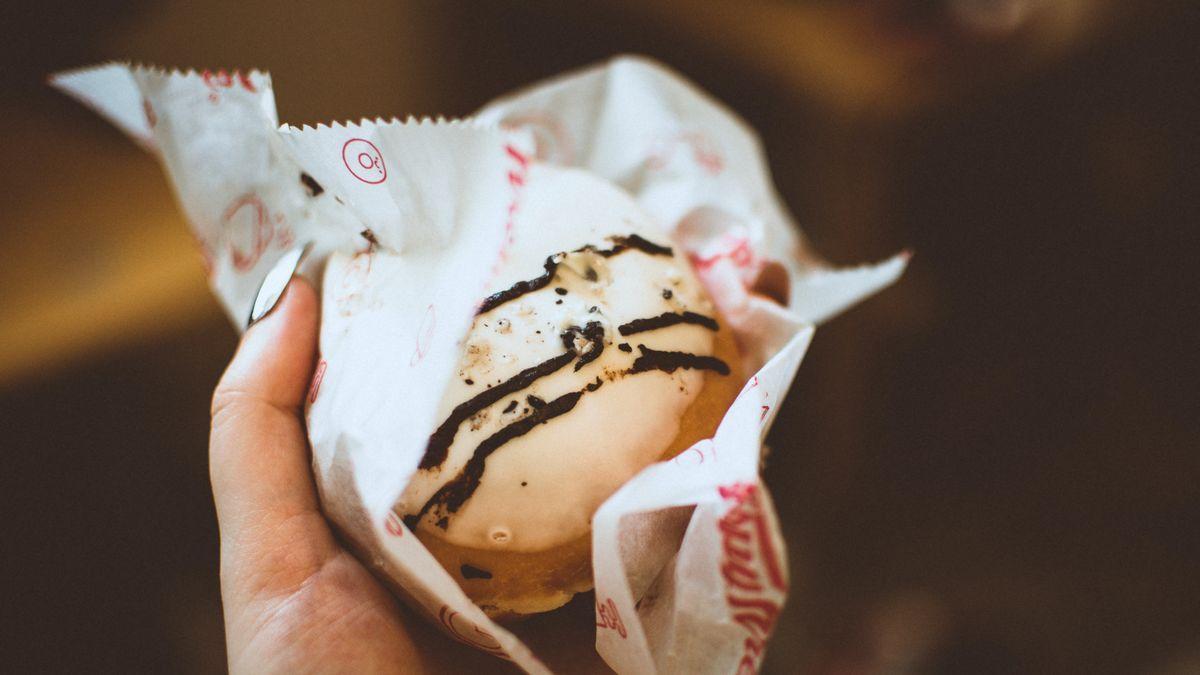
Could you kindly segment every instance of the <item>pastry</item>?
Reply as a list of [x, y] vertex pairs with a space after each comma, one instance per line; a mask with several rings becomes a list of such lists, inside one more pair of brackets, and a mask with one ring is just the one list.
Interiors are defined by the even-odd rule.
[[[480, 302], [454, 377], [444, 393], [437, 427], [429, 439], [417, 471], [394, 510], [477, 604], [493, 617], [510, 617], [552, 610], [592, 586], [590, 520], [599, 505], [644, 466], [675, 455], [711, 435], [741, 386], [737, 347], [686, 260], [662, 232], [641, 214], [587, 227], [562, 227], [530, 237], [518, 232], [500, 267], [502, 285]], [[556, 203], [585, 208], [600, 187], [580, 173], [556, 179], [559, 190], [579, 190], [581, 200], [559, 199]], [[562, 251], [546, 248], [574, 237], [589, 237]], [[636, 214], [632, 201], [621, 193], [621, 203]]]

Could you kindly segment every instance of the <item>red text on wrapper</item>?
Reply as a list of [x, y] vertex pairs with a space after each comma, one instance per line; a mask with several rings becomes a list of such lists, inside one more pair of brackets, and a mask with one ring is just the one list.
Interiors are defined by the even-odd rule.
[[544, 162], [569, 166], [574, 163], [574, 154], [573, 143], [569, 133], [558, 118], [547, 112], [531, 111], [504, 120], [501, 124], [502, 128], [518, 130], [522, 129], [531, 132], [535, 146], [534, 154], [537, 159]]
[[674, 464], [684, 466], [698, 466], [704, 463], [707, 459], [703, 451], [697, 447], [693, 446], [687, 450], [672, 459]]
[[257, 93], [256, 88], [248, 74], [236, 70], [231, 73], [221, 70], [214, 72], [205, 69], [201, 74], [201, 79], [210, 91], [208, 98], [211, 103], [218, 103], [220, 99], [219, 90], [224, 89], [229, 89], [239, 86], [252, 93]]
[[718, 487], [719, 495], [732, 505], [718, 523], [722, 543], [721, 574], [725, 583], [726, 601], [734, 622], [743, 628], [746, 634], [737, 673], [755, 673], [781, 608], [780, 603], [787, 588], [787, 582], [774, 546], [768, 521], [757, 486], [751, 483], [735, 483]]
[[611, 598], [604, 600], [596, 599], [596, 623], [597, 627], [614, 630], [623, 640], [627, 636], [627, 632], [615, 603]]
[[499, 657], [511, 660], [507, 653], [496, 639], [488, 632], [478, 627], [470, 620], [448, 606], [443, 604], [438, 615], [439, 622], [453, 638], [465, 644], [482, 650]]
[[327, 366], [327, 362], [321, 359], [316, 368], [309, 388], [308, 399], [310, 404], [315, 402], [319, 393], [320, 387], [324, 377]]
[[[511, 190], [511, 197], [504, 218], [504, 236], [497, 256], [493, 264], [487, 283], [498, 274], [501, 265], [508, 259], [508, 249], [513, 241], [516, 216], [520, 209], [520, 201], [527, 178], [530, 161], [529, 157], [510, 143], [506, 143], [502, 148], [509, 162], [506, 172], [506, 178]], [[487, 296], [486, 289], [479, 297]]]
[[731, 261], [738, 269], [756, 269], [761, 265], [760, 261], [754, 252], [747, 237], [740, 236], [724, 235], [714, 250], [707, 250], [691, 254], [691, 261], [696, 268], [704, 270], [724, 259]]
[[224, 70], [218, 70], [215, 73], [209, 70], [204, 70], [201, 75], [203, 81], [210, 89], [231, 88], [239, 85], [248, 92], [255, 93], [257, 90], [248, 74], [236, 70], [231, 73]]
[[708, 460], [717, 458], [717, 454], [716, 445], [709, 440], [699, 442], [673, 458], [672, 462], [677, 465], [685, 467], [692, 467], [702, 465]]
[[294, 235], [281, 214], [272, 215], [259, 197], [251, 192], [235, 198], [221, 215], [221, 223], [233, 267], [237, 272], [245, 272], [255, 267], [272, 243], [284, 249], [294, 243]]
[[393, 512], [389, 512], [385, 520], [385, 530], [391, 535], [397, 537], [402, 537], [405, 529], [400, 518]]
[[[341, 276], [336, 285], [337, 293], [335, 297], [335, 305], [339, 314], [345, 317], [352, 316], [364, 302], [364, 293], [371, 275], [374, 255], [374, 248], [369, 246], [366, 250], [356, 253], [343, 268]], [[332, 284], [331, 280], [327, 279], [325, 284]]]
[[512, 243], [516, 215], [520, 207], [520, 198], [527, 179], [529, 164], [529, 158], [523, 153], [511, 144], [505, 144], [504, 151], [512, 163], [507, 173], [507, 180], [512, 191], [511, 199], [507, 208], [504, 225], [505, 236], [500, 253], [500, 262], [507, 258], [507, 247]]
[[[222, 225], [226, 233], [233, 266], [237, 271], [244, 272], [254, 267], [268, 246], [274, 234], [273, 225], [263, 202], [255, 194], [246, 194], [235, 199], [226, 209], [222, 216]], [[250, 241], [238, 243], [236, 234], [248, 231]]]
[[[772, 407], [770, 403], [762, 403], [760, 406], [760, 426], [766, 426], [768, 416]], [[747, 382], [742, 391], [743, 396], [748, 391], [759, 388], [759, 379], [756, 374]], [[761, 393], [761, 399], [764, 401], [771, 401], [768, 391], [763, 390]]]
[[410, 367], [414, 366], [424, 358], [432, 342], [436, 326], [436, 311], [433, 304], [429, 304], [418, 327], [414, 350], [410, 360]]
[[715, 176], [724, 169], [724, 161], [716, 145], [707, 135], [697, 131], [689, 131], [663, 136], [653, 142], [645, 160], [647, 168], [656, 171], [666, 168], [680, 149], [688, 150], [694, 162], [707, 173]]

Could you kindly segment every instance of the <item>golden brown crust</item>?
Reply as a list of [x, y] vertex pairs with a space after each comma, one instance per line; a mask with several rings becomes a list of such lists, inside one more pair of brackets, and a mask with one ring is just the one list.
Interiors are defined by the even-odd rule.
[[[450, 544], [421, 526], [415, 534], [476, 604], [494, 618], [508, 619], [558, 608], [570, 600], [572, 595], [592, 589], [591, 533], [557, 547], [540, 551], [481, 550]], [[721, 420], [743, 385], [741, 360], [732, 331], [723, 322], [714, 342], [714, 355], [731, 366], [731, 374], [724, 376], [711, 372], [705, 372], [703, 389], [681, 418], [679, 432], [660, 459], [668, 459], [686, 450], [698, 441], [713, 436]]]

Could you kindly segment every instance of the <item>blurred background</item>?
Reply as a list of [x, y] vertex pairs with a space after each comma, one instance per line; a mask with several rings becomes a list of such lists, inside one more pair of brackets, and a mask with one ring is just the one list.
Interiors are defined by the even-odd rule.
[[908, 246], [916, 256], [900, 283], [820, 329], [771, 436], [767, 473], [789, 540], [794, 592], [763, 667], [767, 673], [1200, 673], [1200, 417], [1197, 282], [1200, 212], [1200, 3], [1093, 0], [678, 0], [575, 3], [498, 1], [244, 2], [43, 1], [0, 8], [0, 445], [4, 447], [3, 666], [22, 672], [221, 672], [225, 662], [216, 569], [217, 540], [206, 467], [208, 397], [237, 340], [205, 286], [200, 260], [158, 164], [89, 111], [44, 86], [47, 72], [113, 58], [196, 67], [260, 67], [273, 73], [281, 119], [294, 123], [403, 113], [463, 115], [509, 89], [622, 52], [645, 53], [678, 69], [743, 115], [763, 136], [778, 187], [819, 251], [837, 264], [876, 260]]

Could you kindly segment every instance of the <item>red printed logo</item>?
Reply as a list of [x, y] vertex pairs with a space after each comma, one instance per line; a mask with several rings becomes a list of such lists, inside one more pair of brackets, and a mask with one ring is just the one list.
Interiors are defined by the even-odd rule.
[[387, 177], [386, 166], [382, 154], [374, 144], [366, 139], [355, 138], [349, 140], [343, 145], [342, 158], [345, 166], [354, 177], [367, 184], [378, 184], [384, 182]]
[[757, 485], [750, 483], [736, 483], [718, 487], [720, 496], [733, 504], [718, 523], [722, 543], [721, 574], [726, 586], [726, 601], [734, 622], [747, 632], [737, 673], [754, 673], [779, 614], [787, 583], [780, 560], [773, 546], [768, 520]]
[[444, 604], [439, 611], [438, 618], [440, 623], [452, 637], [463, 643], [500, 657], [511, 660], [499, 642], [489, 633], [481, 629], [468, 619], [456, 611], [452, 610]]
[[596, 622], [597, 627], [614, 630], [623, 639], [627, 637], [627, 632], [616, 606], [615, 602], [609, 597], [604, 603], [597, 598], [596, 605], [596, 609], [597, 613]]

